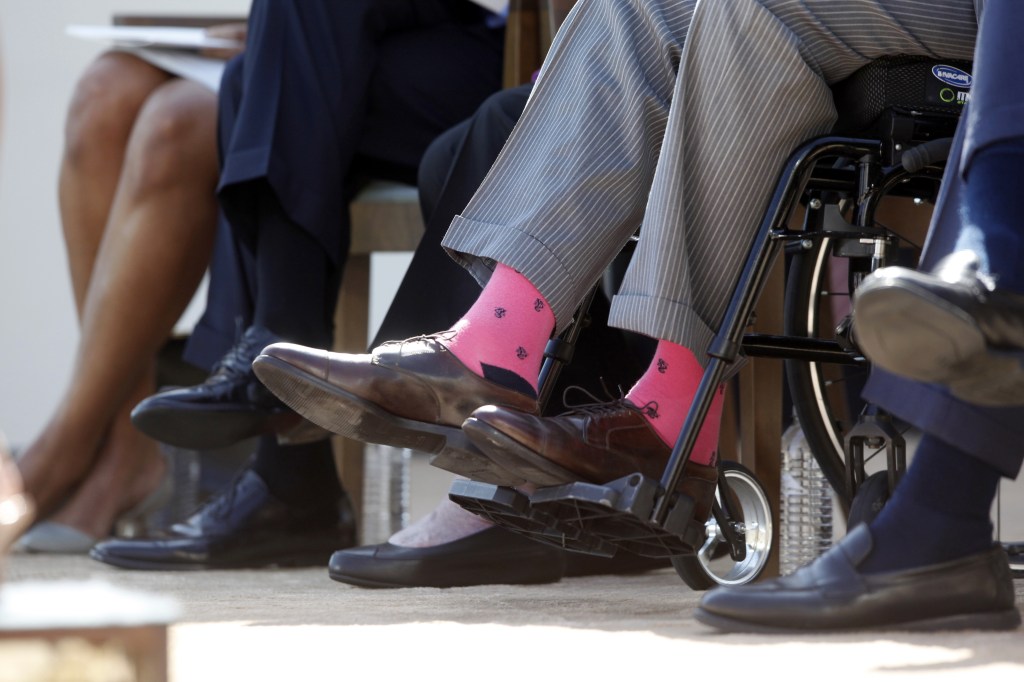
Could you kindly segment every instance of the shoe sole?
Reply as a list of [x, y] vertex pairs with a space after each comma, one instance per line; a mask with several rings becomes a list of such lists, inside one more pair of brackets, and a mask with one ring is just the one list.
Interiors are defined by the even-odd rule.
[[737, 633], [782, 634], [790, 635], [803, 632], [880, 631], [920, 631], [925, 632], [971, 630], [999, 631], [1014, 630], [1021, 625], [1021, 615], [1017, 609], [986, 613], [956, 614], [935, 618], [880, 623], [876, 625], [866, 625], [852, 626], [842, 624], [830, 625], [817, 623], [812, 627], [803, 628], [754, 623], [712, 613], [698, 607], [693, 616], [699, 622], [725, 632]]
[[[328, 566], [328, 576], [335, 581], [362, 587], [381, 588], [425, 587], [441, 588], [505, 584], [539, 584], [556, 582], [561, 579], [565, 558], [564, 553], [493, 527], [480, 532], [423, 548], [409, 548], [399, 556], [389, 555], [389, 545], [368, 546], [354, 552], [339, 552], [333, 555]], [[465, 484], [476, 485], [483, 484], [461, 481]]]
[[185, 571], [279, 567], [292, 568], [325, 566], [334, 552], [355, 545], [355, 538], [336, 534], [307, 534], [292, 534], [286, 543], [280, 537], [275, 541], [273, 549], [262, 550], [257, 546], [249, 546], [245, 555], [227, 559], [210, 558], [193, 562], [150, 560], [121, 556], [104, 552], [94, 548], [88, 553], [91, 558], [106, 564], [120, 568], [136, 570]]
[[462, 429], [471, 442], [486, 456], [493, 466], [503, 470], [517, 472], [526, 482], [540, 487], [556, 485], [581, 480], [581, 476], [551, 461], [492, 426], [474, 417], [469, 417], [463, 424]]
[[[375, 589], [430, 588], [441, 589], [490, 585], [531, 585], [557, 583], [562, 577], [562, 570], [553, 571], [545, 570], [543, 562], [521, 565], [510, 563], [516, 570], [505, 568], [500, 576], [487, 575], [485, 567], [473, 572], [473, 577], [462, 580], [428, 580], [419, 575], [410, 575], [408, 581], [395, 580], [393, 581], [379, 580], [328, 569], [328, 575], [331, 580], [356, 587]], [[463, 568], [459, 575], [467, 573]]]
[[416, 421], [391, 414], [373, 403], [307, 373], [273, 356], [259, 355], [253, 363], [254, 373], [279, 399], [306, 419], [336, 434], [359, 441], [419, 451], [433, 455], [429, 464], [447, 471], [497, 485], [520, 486], [526, 481], [512, 472], [497, 467], [475, 447], [459, 427]]
[[228, 447], [247, 439], [273, 433], [287, 432], [300, 424], [299, 416], [287, 409], [274, 412], [245, 412], [210, 409], [188, 410], [154, 407], [132, 415], [131, 420], [134, 426], [148, 436], [165, 444], [185, 449], [202, 450]]
[[857, 293], [855, 331], [857, 343], [871, 361], [887, 371], [922, 382], [947, 385], [955, 396], [965, 401], [986, 406], [1024, 405], [1024, 354], [998, 351], [988, 347], [984, 335], [971, 317], [913, 282], [867, 287]]

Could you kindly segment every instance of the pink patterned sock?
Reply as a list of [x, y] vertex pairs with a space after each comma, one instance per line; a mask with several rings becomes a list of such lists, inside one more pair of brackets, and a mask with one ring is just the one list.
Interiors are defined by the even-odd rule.
[[[671, 448], [675, 445], [704, 371], [693, 352], [689, 348], [660, 339], [650, 367], [627, 394], [626, 398], [638, 407], [648, 406], [655, 409], [644, 412], [655, 431]], [[715, 462], [723, 403], [724, 390], [718, 389], [691, 454], [691, 461], [698, 464], [710, 465]]]
[[519, 272], [499, 263], [492, 276], [471, 308], [451, 329], [457, 333], [444, 344], [464, 364], [482, 377], [512, 389], [535, 395], [538, 387], [538, 377], [545, 347], [555, 325], [554, 316], [547, 302], [538, 290]]

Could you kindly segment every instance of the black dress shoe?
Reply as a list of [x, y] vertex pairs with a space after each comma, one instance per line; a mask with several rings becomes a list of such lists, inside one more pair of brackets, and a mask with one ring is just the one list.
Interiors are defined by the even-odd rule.
[[[304, 420], [275, 397], [253, 374], [252, 361], [264, 347], [281, 340], [266, 328], [253, 326], [246, 330], [238, 342], [218, 363], [210, 377], [203, 383], [195, 386], [162, 391], [142, 401], [132, 410], [131, 422], [145, 434], [161, 442], [187, 449], [212, 449], [226, 447], [248, 438], [273, 433], [286, 433], [299, 427]], [[315, 437], [323, 438], [325, 434], [321, 430]], [[290, 442], [300, 442], [293, 437]]]
[[363, 587], [382, 588], [411, 587], [453, 587], [495, 584], [533, 584], [557, 582], [562, 577], [564, 563], [563, 552], [557, 548], [539, 543], [497, 527], [491, 527], [460, 539], [430, 547], [402, 547], [387, 543], [343, 550], [333, 553], [329, 563], [329, 576], [336, 581]]
[[469, 536], [436, 546], [419, 548], [403, 547], [388, 543], [341, 550], [332, 555], [329, 565], [329, 575], [333, 580], [362, 587], [381, 588], [414, 587], [453, 587], [498, 584], [533, 584], [557, 582], [563, 577], [573, 577], [636, 573], [670, 566], [668, 560], [648, 558], [621, 552], [614, 558], [599, 557], [564, 551], [550, 545], [539, 543], [499, 527], [491, 527]]
[[956, 560], [913, 569], [876, 574], [861, 574], [857, 568], [872, 551], [872, 539], [868, 525], [861, 524], [849, 533], [842, 541], [815, 561], [788, 576], [761, 583], [735, 587], [719, 587], [705, 594], [695, 615], [698, 621], [729, 632], [812, 632], [875, 629], [899, 630], [1012, 629], [1020, 625], [1021, 617], [1014, 604], [1014, 587], [1005, 552], [998, 545], [988, 551]]
[[979, 260], [973, 252], [963, 251], [945, 257], [930, 274], [899, 267], [881, 268], [863, 281], [856, 293], [854, 312], [854, 332], [857, 343], [872, 362], [892, 373], [919, 381], [946, 385], [955, 396], [972, 403], [991, 406], [1024, 404], [1024, 295], [999, 290], [979, 272]]
[[245, 469], [230, 487], [204, 505], [186, 521], [174, 525], [162, 535], [149, 539], [109, 539], [95, 545], [90, 552], [91, 558], [122, 568], [152, 570], [178, 570], [222, 568], [251, 568], [267, 566], [322, 566], [336, 549], [353, 546], [356, 536], [354, 516], [347, 495], [339, 503], [306, 510], [295, 509], [273, 497], [261, 477], [250, 469]]

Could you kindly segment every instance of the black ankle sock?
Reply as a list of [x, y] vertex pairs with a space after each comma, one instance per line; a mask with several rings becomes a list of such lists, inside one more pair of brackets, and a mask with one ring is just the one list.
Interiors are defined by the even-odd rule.
[[998, 286], [1016, 292], [1024, 292], [1024, 268], [1019, 267], [1024, 258], [1024, 242], [1019, 229], [1020, 197], [1024, 195], [1024, 176], [1018, 170], [1024, 166], [1024, 140], [1020, 139], [979, 150], [972, 159], [968, 170], [964, 193], [965, 227], [958, 248], [973, 248], [987, 258], [989, 273], [996, 275]]
[[484, 363], [481, 363], [484, 378], [503, 387], [520, 392], [529, 397], [533, 398], [537, 398], [537, 393], [525, 378], [511, 370]]
[[254, 471], [261, 476], [274, 496], [287, 504], [304, 508], [316, 508], [335, 504], [343, 492], [335, 466], [330, 441], [324, 440], [298, 445], [279, 445], [273, 437], [262, 437], [259, 442], [259, 446], [251, 466]]
[[258, 286], [253, 321], [287, 340], [316, 347], [329, 347], [332, 339], [333, 317], [341, 274], [318, 241], [307, 231], [289, 219], [270, 190], [256, 194], [259, 208], [256, 265]]
[[913, 461], [890, 501], [870, 526], [875, 543], [874, 549], [862, 567], [866, 574], [905, 569], [948, 561], [986, 550], [992, 544], [993, 529], [990, 519], [990, 509], [1001, 476], [1000, 472], [984, 462], [933, 437], [925, 435], [918, 448]]

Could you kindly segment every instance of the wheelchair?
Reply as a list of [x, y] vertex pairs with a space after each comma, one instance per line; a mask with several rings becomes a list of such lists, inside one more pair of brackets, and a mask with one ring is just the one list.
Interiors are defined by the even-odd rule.
[[[511, 530], [565, 549], [608, 557], [621, 550], [651, 557], [668, 557], [683, 581], [693, 589], [754, 581], [766, 567], [774, 539], [773, 504], [754, 475], [739, 463], [721, 460], [716, 498], [710, 519], [692, 519], [693, 500], [675, 490], [718, 385], [743, 356], [782, 359], [793, 408], [819, 466], [852, 525], [871, 519], [905, 470], [906, 446], [901, 426], [875, 406], [861, 404], [853, 389], [867, 374], [868, 364], [856, 345], [849, 318], [830, 320], [824, 309], [838, 297], [848, 300], [862, 278], [879, 267], [897, 263], [914, 265], [921, 243], [875, 220], [879, 203], [888, 195], [935, 203], [943, 167], [967, 92], [962, 80], [939, 76], [970, 73], [970, 63], [898, 55], [872, 62], [832, 89], [840, 117], [832, 135], [808, 141], [792, 154], [782, 171], [718, 333], [708, 350], [709, 362], [680, 435], [660, 481], [637, 473], [602, 485], [579, 482], [539, 489], [531, 494], [477, 481], [455, 480], [448, 496], [466, 509]], [[781, 336], [747, 333], [756, 303], [779, 254], [786, 253], [785, 325]], [[545, 405], [560, 367], [571, 360], [573, 345], [586, 321], [587, 299], [564, 334], [550, 343], [541, 377], [540, 401]], [[845, 287], [826, 287], [828, 267], [840, 259], [849, 267]], [[868, 476], [865, 464], [881, 451], [886, 455], [885, 471]], [[804, 207], [801, 230], [787, 227], [798, 206]]]

